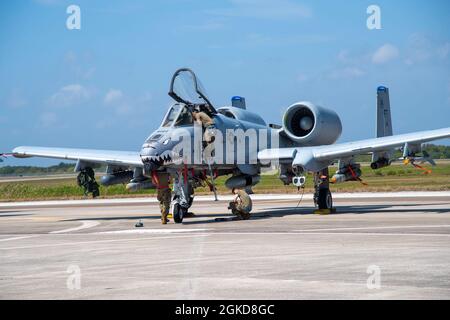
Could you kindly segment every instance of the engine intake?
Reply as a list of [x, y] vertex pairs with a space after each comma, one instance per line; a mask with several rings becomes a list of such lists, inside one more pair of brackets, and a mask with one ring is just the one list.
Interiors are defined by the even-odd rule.
[[342, 131], [342, 125], [339, 116], [333, 111], [313, 104], [309, 102], [299, 102], [290, 106], [285, 113], [283, 119], [283, 131], [290, 139], [305, 146], [310, 145], [325, 145], [334, 143], [339, 137]]

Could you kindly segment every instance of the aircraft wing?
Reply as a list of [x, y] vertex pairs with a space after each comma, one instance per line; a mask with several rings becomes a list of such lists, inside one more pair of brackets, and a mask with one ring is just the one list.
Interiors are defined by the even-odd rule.
[[387, 150], [402, 146], [406, 143], [416, 144], [444, 138], [450, 137], [450, 127], [440, 129], [397, 135], [376, 138], [329, 145], [306, 147], [289, 148], [267, 149], [263, 150], [258, 153], [258, 159], [261, 161], [278, 160], [276, 161], [292, 159], [292, 165], [297, 165], [301, 166], [308, 171], [318, 171], [324, 168], [335, 160], [348, 157], [355, 155]]
[[12, 152], [13, 156], [18, 158], [39, 157], [72, 160], [80, 160], [88, 162], [109, 164], [112, 165], [123, 165], [135, 167], [143, 167], [143, 165], [139, 152], [118, 151], [106, 150], [81, 149], [63, 148], [39, 147], [25, 146], [21, 146], [15, 148]]

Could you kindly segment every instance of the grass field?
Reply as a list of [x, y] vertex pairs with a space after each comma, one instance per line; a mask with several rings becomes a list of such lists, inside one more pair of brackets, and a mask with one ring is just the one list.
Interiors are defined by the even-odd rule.
[[[432, 190], [450, 190], [450, 164], [444, 163], [432, 168], [432, 173], [424, 175], [422, 171], [409, 166], [395, 165], [375, 171], [366, 166], [362, 167], [362, 177], [367, 187], [358, 182], [347, 182], [330, 186], [333, 192], [362, 192]], [[75, 177], [66, 178], [35, 180], [15, 182], [0, 182], [0, 201], [38, 200], [59, 199], [83, 199], [82, 189], [77, 186]], [[291, 185], [285, 187], [275, 174], [262, 175], [261, 182], [252, 189], [257, 193], [296, 193], [297, 189]], [[100, 186], [101, 198], [135, 197], [154, 194], [155, 190], [143, 190], [131, 193], [126, 190], [124, 185], [116, 185], [108, 187]], [[216, 180], [219, 193], [230, 193], [224, 186], [225, 176]], [[313, 192], [312, 175], [308, 175], [305, 192]], [[205, 188], [197, 188], [196, 194], [211, 193]], [[331, 172], [336, 171], [332, 167]]]

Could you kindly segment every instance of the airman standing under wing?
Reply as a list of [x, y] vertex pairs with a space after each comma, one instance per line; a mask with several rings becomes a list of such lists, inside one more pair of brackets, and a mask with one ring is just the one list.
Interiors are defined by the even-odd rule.
[[171, 190], [169, 185], [169, 181], [170, 177], [168, 173], [158, 173], [154, 172], [152, 175], [152, 181], [157, 187], [157, 199], [159, 203], [161, 214], [161, 220], [162, 224], [167, 224], [169, 221], [167, 217], [169, 213], [171, 201]]
[[87, 168], [81, 170], [77, 177], [77, 184], [82, 187], [83, 187], [85, 196], [88, 196], [89, 193], [92, 193], [93, 198], [95, 198], [100, 195], [99, 188], [99, 186], [95, 179], [95, 175], [94, 170], [90, 167], [85, 167]]

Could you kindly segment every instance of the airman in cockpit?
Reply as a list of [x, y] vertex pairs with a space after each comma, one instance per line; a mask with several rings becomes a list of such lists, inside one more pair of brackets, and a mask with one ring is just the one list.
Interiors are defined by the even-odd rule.
[[193, 111], [193, 116], [196, 123], [202, 126], [202, 128], [204, 131], [204, 140], [208, 143], [210, 143], [214, 141], [215, 131], [214, 120], [208, 114], [203, 111], [200, 111], [199, 108], [194, 108]]

